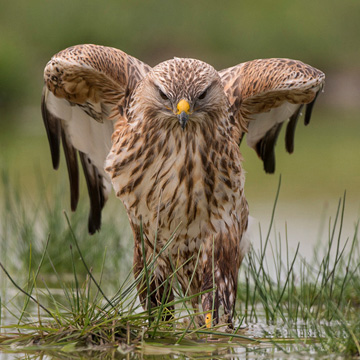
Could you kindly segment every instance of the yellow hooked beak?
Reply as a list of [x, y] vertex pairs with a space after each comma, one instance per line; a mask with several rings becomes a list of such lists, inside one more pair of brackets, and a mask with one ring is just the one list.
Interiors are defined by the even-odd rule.
[[206, 328], [211, 328], [212, 324], [212, 314], [210, 313], [206, 313], [205, 316], [205, 322]]
[[181, 126], [183, 130], [184, 130], [189, 117], [189, 114], [190, 106], [189, 102], [184, 99], [183, 99], [179, 101], [177, 105], [177, 113], [176, 113], [179, 120]]
[[184, 112], [189, 115], [190, 105], [185, 99], [183, 99], [179, 101], [177, 105], [177, 115], [179, 115], [183, 112]]

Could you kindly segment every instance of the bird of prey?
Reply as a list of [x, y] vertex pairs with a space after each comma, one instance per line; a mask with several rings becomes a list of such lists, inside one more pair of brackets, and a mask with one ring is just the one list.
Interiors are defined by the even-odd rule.
[[[71, 192], [71, 209], [76, 210], [79, 196], [79, 174], [77, 158], [79, 154], [90, 197], [89, 232], [93, 233], [100, 229], [102, 209], [112, 188], [125, 207], [134, 234], [134, 275], [139, 275], [144, 266], [144, 260], [158, 253], [153, 281], [150, 285], [152, 305], [158, 305], [163, 297], [166, 279], [173, 271], [174, 264], [179, 266], [177, 276], [184, 292], [194, 296], [191, 301], [196, 310], [200, 299], [204, 315], [198, 323], [210, 327], [219, 322], [219, 306], [223, 312], [222, 318], [231, 326], [236, 297], [238, 271], [247, 247], [245, 234], [248, 224], [248, 207], [244, 192], [244, 174], [239, 144], [246, 133], [248, 145], [254, 149], [263, 161], [265, 172], [272, 173], [275, 168], [274, 147], [281, 128], [287, 122], [285, 148], [290, 154], [294, 148], [294, 132], [302, 108], [306, 103], [305, 124], [309, 123], [313, 105], [326, 77], [322, 72], [299, 61], [279, 58], [253, 60], [219, 71], [203, 61], [187, 58], [173, 58], [152, 67], [115, 48], [93, 45], [76, 45], [54, 55], [45, 67], [42, 113], [50, 145], [53, 167], [58, 169], [61, 143], [63, 147], [69, 175]], [[138, 291], [142, 303], [146, 304], [147, 296], [139, 284]], [[173, 299], [173, 289], [169, 288], [169, 300]], [[172, 239], [165, 251], [160, 250]]]

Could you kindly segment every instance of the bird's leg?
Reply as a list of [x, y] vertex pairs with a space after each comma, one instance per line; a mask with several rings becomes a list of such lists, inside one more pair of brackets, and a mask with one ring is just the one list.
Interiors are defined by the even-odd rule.
[[213, 268], [214, 261], [211, 257], [213, 253], [210, 248], [206, 257], [205, 256], [206, 260], [203, 264], [203, 274], [201, 288], [201, 292], [205, 292], [201, 298], [202, 302], [202, 306], [204, 314], [206, 327], [209, 328], [213, 325], [217, 324], [219, 320], [219, 295], [217, 283], [216, 278], [216, 272]]
[[[144, 309], [149, 309], [149, 305], [152, 308], [158, 307], [162, 304], [165, 304], [173, 302], [174, 296], [172, 288], [170, 282], [164, 281], [162, 277], [159, 274], [153, 273], [149, 280], [149, 289], [148, 291], [145, 276], [137, 283], [137, 288], [140, 301]], [[134, 274], [135, 279], [140, 275], [144, 267], [144, 262], [142, 253], [141, 249], [141, 245], [140, 241], [135, 240], [133, 268]], [[165, 313], [164, 318], [166, 320], [170, 320], [173, 316], [174, 309], [174, 305], [166, 306], [166, 308], [162, 310]]]
[[171, 283], [168, 278], [165, 282], [160, 275], [155, 274], [153, 283], [155, 288], [154, 292], [151, 296], [151, 302], [156, 304], [156, 306], [165, 305], [163, 312], [163, 317], [165, 321], [171, 320], [174, 316], [174, 305], [166, 305], [170, 303], [173, 303], [174, 299], [174, 295]]
[[205, 323], [208, 328], [219, 323], [219, 306], [222, 305], [224, 310], [224, 314], [221, 318], [221, 323], [227, 324], [231, 329], [232, 325], [232, 318], [236, 299], [237, 277], [239, 265], [236, 255], [236, 251], [232, 251], [233, 247], [228, 246], [224, 238], [219, 235], [219, 237], [215, 237], [213, 241], [207, 242], [207, 250], [202, 259], [202, 277], [201, 292], [207, 291], [202, 296], [202, 305], [205, 316]]
[[201, 327], [205, 325], [204, 316], [202, 315], [197, 315], [200, 313], [199, 306], [199, 297], [197, 296], [193, 296], [191, 299], [191, 303], [193, 312], [195, 315], [194, 319], [195, 321], [196, 326]]
[[222, 318], [222, 323], [227, 324], [229, 329], [234, 329], [232, 318], [233, 318], [233, 311], [235, 306], [235, 302], [229, 305], [227, 302], [229, 300], [225, 301], [224, 310], [224, 314]]
[[[202, 306], [204, 314], [206, 328], [210, 328], [214, 325], [216, 325], [219, 321], [219, 296], [218, 291], [215, 287], [213, 290], [202, 295]], [[202, 291], [205, 291], [211, 289], [211, 288], [206, 289], [202, 287]]]

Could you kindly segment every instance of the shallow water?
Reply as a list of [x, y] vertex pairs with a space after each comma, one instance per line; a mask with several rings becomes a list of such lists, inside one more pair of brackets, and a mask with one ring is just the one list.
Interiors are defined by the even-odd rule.
[[[175, 345], [176, 338], [159, 338], [155, 340], [146, 340], [143, 344], [139, 343], [134, 347], [121, 344], [116, 348], [103, 347], [77, 348], [72, 344], [54, 347], [35, 345], [24, 348], [13, 346], [6, 352], [0, 350], [0, 360], [27, 359], [90, 359], [94, 358], [101, 359], [186, 359], [190, 358], [199, 359], [301, 359], [343, 359], [339, 356], [325, 356], [318, 353], [311, 343], [305, 344], [301, 339], [315, 339], [319, 336], [318, 332], [302, 321], [298, 321], [291, 327], [280, 322], [272, 325], [267, 325], [264, 317], [260, 315], [257, 322], [242, 325], [238, 330], [237, 334], [247, 338], [238, 338], [220, 337], [216, 335], [204, 336], [199, 340], [185, 340], [179, 345]], [[2, 319], [2, 325], [12, 324], [17, 321], [6, 312]], [[37, 308], [35, 304], [30, 304], [27, 311], [33, 315], [33, 320], [37, 321]], [[15, 298], [9, 310], [14, 311], [21, 308], [21, 301]], [[13, 298], [15, 291], [9, 291], [8, 296]], [[42, 323], [46, 323], [47, 318], [42, 315]], [[260, 342], [252, 342], [251, 338]], [[276, 344], [271, 341], [276, 338]]]
[[[120, 345], [116, 348], [107, 349], [103, 348], [81, 349], [76, 349], [72, 346], [58, 347], [43, 349], [41, 347], [25, 349], [16, 349], [15, 347], [11, 349], [12, 353], [0, 352], [0, 360], [9, 360], [22, 358], [41, 359], [86, 359], [90, 358], [109, 359], [184, 359], [192, 358], [201, 359], [271, 359], [275, 360], [280, 359], [343, 359], [344, 357], [334, 355], [326, 356], [322, 355], [311, 349], [311, 345], [294, 344], [285, 342], [274, 345], [271, 340], [258, 344], [254, 344], [244, 341], [238, 341], [234, 340], [230, 342], [212, 337], [202, 341], [187, 343], [177, 346], [165, 339], [154, 342], [149, 341], [137, 347], [136, 351], [125, 345]], [[265, 331], [269, 332], [271, 329], [263, 325], [253, 324], [248, 326], [243, 333], [248, 336], [256, 335]]]

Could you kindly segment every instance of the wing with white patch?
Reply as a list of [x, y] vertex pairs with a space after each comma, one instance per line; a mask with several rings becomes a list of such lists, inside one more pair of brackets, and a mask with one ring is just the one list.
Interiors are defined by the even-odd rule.
[[246, 62], [219, 72], [226, 94], [229, 100], [233, 117], [233, 123], [236, 129], [234, 135], [239, 142], [246, 131], [248, 145], [254, 149], [263, 161], [265, 171], [272, 174], [275, 169], [275, 157], [274, 148], [281, 128], [286, 121], [287, 123], [285, 139], [286, 150], [291, 154], [294, 149], [294, 137], [296, 125], [303, 106], [306, 104], [305, 117], [305, 126], [309, 123], [313, 106], [318, 94], [324, 86], [325, 76], [320, 70], [318, 70], [297, 60], [273, 58], [275, 59], [262, 59]]
[[71, 193], [71, 209], [75, 211], [78, 203], [79, 195], [79, 173], [77, 156], [78, 152], [86, 180], [90, 201], [90, 210], [88, 226], [90, 234], [99, 230], [101, 225], [101, 212], [111, 189], [111, 183], [109, 177], [104, 170], [104, 163], [111, 146], [111, 138], [114, 127], [114, 122], [121, 117], [127, 98], [138, 82], [149, 70], [149, 66], [119, 50], [107, 47], [92, 45], [79, 45], [64, 50], [53, 56], [45, 68], [44, 73], [45, 82], [42, 99], [42, 114], [48, 137], [54, 170], [58, 168], [60, 159], [60, 142], [63, 147], [68, 170]]

